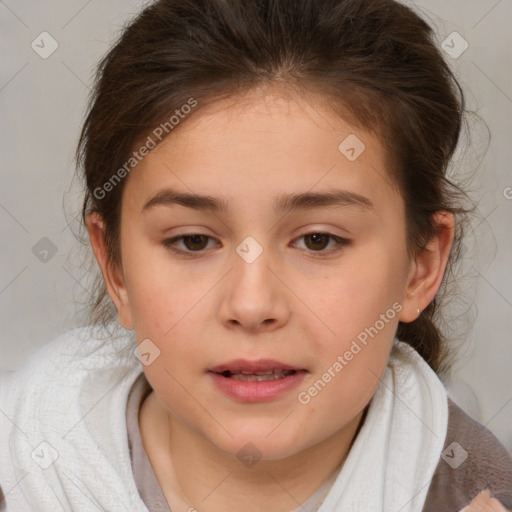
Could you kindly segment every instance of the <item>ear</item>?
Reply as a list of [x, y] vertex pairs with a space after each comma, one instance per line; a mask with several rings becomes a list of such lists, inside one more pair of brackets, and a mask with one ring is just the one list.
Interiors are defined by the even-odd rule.
[[455, 220], [453, 214], [444, 211], [435, 213], [433, 218], [436, 229], [425, 247], [417, 252], [412, 262], [407, 284], [406, 297], [403, 301], [403, 307], [399, 319], [405, 323], [415, 321], [418, 317], [418, 310], [423, 311], [433, 300], [441, 285], [449, 258], [454, 239], [455, 229]]
[[124, 284], [124, 278], [121, 266], [116, 265], [110, 261], [105, 238], [105, 224], [101, 216], [96, 212], [92, 212], [87, 215], [86, 224], [94, 254], [102, 273], [103, 277], [108, 293], [116, 308], [120, 323], [127, 329], [133, 329], [133, 322], [126, 288]]

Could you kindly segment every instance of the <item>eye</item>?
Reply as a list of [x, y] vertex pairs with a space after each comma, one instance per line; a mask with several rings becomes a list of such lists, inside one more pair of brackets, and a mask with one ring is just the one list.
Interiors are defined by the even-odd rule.
[[[212, 238], [206, 235], [198, 234], [190, 234], [188, 235], [184, 235], [164, 240], [162, 243], [163, 246], [172, 251], [176, 253], [186, 253], [201, 252], [206, 248], [208, 240], [213, 240]], [[183, 242], [185, 249], [177, 248], [178, 242]]]
[[[297, 239], [298, 240], [304, 239], [306, 248], [307, 249], [314, 252], [318, 252], [328, 254], [335, 252], [350, 244], [350, 240], [327, 233], [316, 232], [314, 233], [309, 233], [302, 236]], [[330, 242], [335, 243], [329, 249], [325, 250], [329, 245]]]
[[[213, 238], [202, 234], [189, 234], [175, 237], [162, 241], [162, 245], [167, 249], [177, 254], [194, 255], [195, 252], [198, 255], [203, 252], [208, 248], [208, 241], [213, 241]], [[316, 232], [306, 234], [298, 238], [297, 240], [305, 239], [305, 250], [322, 254], [330, 254], [338, 251], [352, 242], [348, 239], [327, 233]], [[183, 247], [178, 247], [180, 243]], [[326, 249], [330, 244], [330, 248]]]

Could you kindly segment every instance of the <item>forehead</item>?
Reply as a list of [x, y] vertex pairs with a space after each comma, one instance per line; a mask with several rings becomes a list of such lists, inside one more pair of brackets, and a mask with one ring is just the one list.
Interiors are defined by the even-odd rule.
[[[396, 198], [396, 187], [390, 177], [385, 165], [385, 149], [376, 135], [351, 125], [316, 98], [274, 93], [265, 95], [260, 91], [254, 91], [243, 96], [218, 101], [198, 109], [137, 165], [130, 175], [125, 192], [127, 202], [141, 211], [148, 198], [166, 186], [186, 192], [224, 197], [228, 203], [251, 204], [292, 192], [317, 191], [342, 187], [352, 192], [369, 197], [376, 205]], [[245, 201], [240, 197], [243, 192]]]

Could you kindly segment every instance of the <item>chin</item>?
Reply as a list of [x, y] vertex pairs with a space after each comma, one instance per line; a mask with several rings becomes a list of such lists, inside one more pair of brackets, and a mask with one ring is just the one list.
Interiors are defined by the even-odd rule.
[[217, 435], [207, 437], [210, 443], [223, 452], [244, 462], [260, 460], [278, 460], [287, 458], [292, 456], [307, 448], [304, 436], [304, 429], [297, 429], [301, 432], [291, 432], [279, 426], [276, 428], [276, 423], [274, 422], [272, 427], [268, 429], [268, 424], [258, 427], [253, 424], [239, 429], [227, 427], [230, 432], [233, 432], [233, 437], [229, 436], [223, 431]]

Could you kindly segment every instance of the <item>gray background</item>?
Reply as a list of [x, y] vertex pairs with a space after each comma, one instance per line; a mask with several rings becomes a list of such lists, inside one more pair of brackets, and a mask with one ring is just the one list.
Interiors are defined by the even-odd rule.
[[[0, 230], [2, 242], [0, 280], [0, 304], [2, 333], [0, 337], [0, 369], [6, 371], [17, 367], [40, 346], [78, 323], [77, 305], [87, 301], [89, 276], [82, 265], [83, 253], [71, 230], [77, 233], [81, 202], [80, 183], [73, 178], [74, 168], [73, 156], [96, 62], [106, 52], [125, 22], [141, 9], [142, 1], [110, 0], [26, 1], [11, 0], [0, 2], [0, 40], [2, 55], [0, 78], [2, 181], [0, 189]], [[452, 343], [459, 348], [451, 378], [443, 377], [453, 398], [477, 419], [488, 426], [512, 453], [512, 272], [510, 262], [512, 251], [512, 171], [512, 87], [511, 50], [512, 2], [508, 0], [424, 0], [407, 3], [419, 10], [435, 28], [439, 45], [458, 45], [451, 35], [455, 30], [468, 42], [468, 49], [455, 59], [446, 54], [466, 93], [469, 107], [483, 119], [471, 118], [469, 138], [463, 140], [452, 170], [461, 178], [473, 178], [467, 185], [479, 208], [464, 246], [463, 278], [460, 282], [463, 294], [458, 293], [451, 311], [454, 318], [449, 325], [451, 332], [459, 334]], [[31, 47], [32, 42], [40, 43], [41, 32], [48, 32], [58, 43], [58, 49], [45, 60]]]

